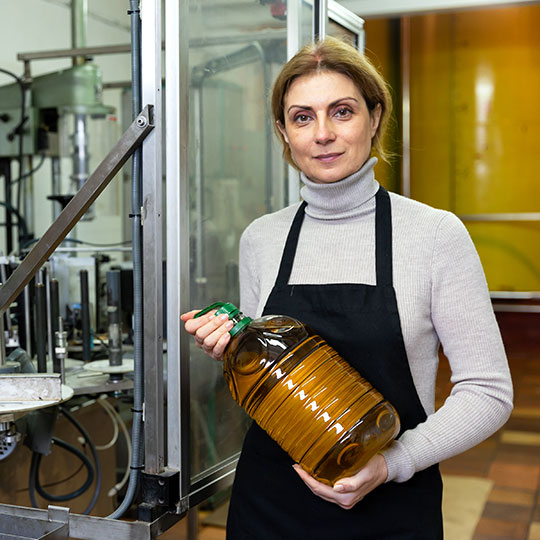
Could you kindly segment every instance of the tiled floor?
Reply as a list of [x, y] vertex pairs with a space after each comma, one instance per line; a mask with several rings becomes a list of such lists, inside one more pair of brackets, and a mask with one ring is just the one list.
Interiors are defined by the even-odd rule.
[[[486, 478], [494, 482], [472, 539], [458, 540], [540, 540], [540, 314], [524, 314], [502, 313], [498, 317], [508, 355], [514, 383], [515, 395], [515, 408], [510, 419], [503, 429], [476, 447], [441, 464], [442, 474]], [[441, 403], [450, 390], [448, 363], [442, 360], [437, 389], [437, 402]], [[222, 528], [199, 526], [199, 540], [224, 540], [225, 536]], [[185, 519], [163, 537], [181, 540], [187, 538]]]
[[[512, 372], [515, 394], [515, 408], [508, 423], [497, 433], [474, 449], [440, 464], [443, 474], [458, 474], [490, 478], [494, 483], [472, 540], [540, 540], [540, 314], [520, 314], [500, 313], [498, 317]], [[441, 400], [448, 388], [446, 382], [449, 372], [444, 360], [441, 366], [438, 396]]]

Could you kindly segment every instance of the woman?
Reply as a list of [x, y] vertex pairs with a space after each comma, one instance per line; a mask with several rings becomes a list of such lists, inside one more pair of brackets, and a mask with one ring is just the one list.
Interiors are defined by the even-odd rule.
[[[305, 47], [284, 66], [273, 88], [272, 110], [286, 160], [302, 172], [302, 202], [256, 220], [244, 231], [240, 246], [241, 309], [248, 315], [285, 314], [300, 319], [321, 335], [398, 409], [402, 426], [397, 441], [374, 457], [357, 475], [339, 480], [332, 488], [316, 481], [298, 466], [254, 423], [248, 432], [237, 469], [228, 519], [228, 539], [237, 539], [435, 539], [442, 538], [441, 496], [442, 485], [437, 463], [476, 445], [502, 426], [512, 409], [512, 389], [508, 367], [481, 265], [466, 229], [454, 215], [385, 191], [375, 180], [373, 149], [384, 157], [381, 142], [392, 106], [386, 84], [367, 59], [345, 43], [331, 38]], [[208, 315], [195, 319], [192, 311], [182, 317], [200, 347], [219, 361], [228, 342], [231, 322]], [[453, 389], [445, 404], [435, 412], [434, 397], [439, 345], [443, 347], [451, 365]]]

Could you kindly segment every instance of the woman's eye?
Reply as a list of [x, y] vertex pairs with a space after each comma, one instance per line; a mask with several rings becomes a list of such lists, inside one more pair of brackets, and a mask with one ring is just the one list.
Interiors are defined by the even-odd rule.
[[340, 107], [336, 112], [336, 116], [340, 117], [341, 118], [348, 118], [352, 113], [352, 112], [349, 108], [345, 107]]
[[294, 122], [302, 124], [308, 122], [310, 118], [308, 115], [304, 114], [297, 114], [294, 118]]

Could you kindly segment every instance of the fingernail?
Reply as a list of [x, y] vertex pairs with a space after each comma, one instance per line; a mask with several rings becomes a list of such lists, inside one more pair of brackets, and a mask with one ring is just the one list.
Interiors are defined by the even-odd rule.
[[233, 327], [233, 323], [232, 321], [228, 321], [225, 325], [225, 328], [229, 330], [230, 329]]
[[210, 320], [214, 318], [216, 316], [212, 314], [213, 315], [211, 315], [207, 318]]
[[344, 486], [340, 484], [336, 484], [334, 487], [334, 490], [338, 492], [343, 492], [345, 491]]
[[224, 321], [228, 320], [228, 316], [227, 314], [223, 314], [221, 315], [220, 316], [220, 320]]

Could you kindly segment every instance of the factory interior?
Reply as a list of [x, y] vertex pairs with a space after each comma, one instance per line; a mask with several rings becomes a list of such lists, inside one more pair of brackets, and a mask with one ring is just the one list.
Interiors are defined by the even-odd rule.
[[[0, 16], [4, 23], [0, 57], [0, 538], [151, 539], [224, 540], [227, 507], [239, 453], [250, 419], [232, 399], [220, 365], [197, 348], [179, 320], [182, 313], [220, 301], [239, 303], [238, 249], [241, 232], [258, 217], [300, 201], [298, 173], [283, 161], [267, 102], [271, 86], [282, 65], [304, 44], [325, 35], [347, 38], [369, 57], [391, 86], [394, 110], [386, 143], [393, 157], [375, 166], [376, 179], [389, 190], [458, 215], [467, 228], [481, 258], [514, 383], [514, 409], [505, 427], [471, 450], [442, 462], [444, 527], [446, 540], [540, 540], [540, 115], [540, 2], [524, 0], [235, 0], [22, 0], [0, 3]], [[451, 391], [449, 364], [441, 351], [436, 393], [439, 408]]]

